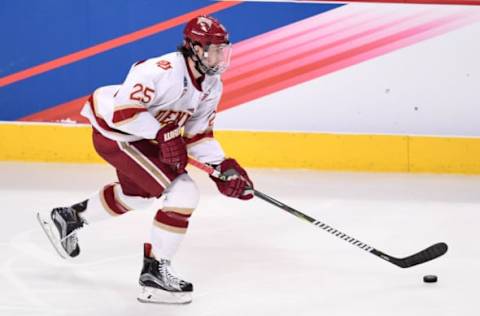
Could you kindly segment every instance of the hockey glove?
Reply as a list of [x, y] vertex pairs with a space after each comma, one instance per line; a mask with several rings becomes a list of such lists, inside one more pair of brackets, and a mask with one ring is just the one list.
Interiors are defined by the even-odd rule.
[[186, 166], [188, 158], [187, 153], [186, 145], [181, 135], [180, 131], [180, 127], [176, 124], [171, 123], [161, 128], [157, 134], [156, 139], [159, 145], [159, 150], [160, 160], [164, 163], [176, 168], [178, 172], [183, 172]]
[[217, 165], [215, 168], [228, 178], [225, 181], [211, 176], [210, 177], [216, 184], [219, 191], [223, 194], [230, 197], [238, 198], [242, 200], [248, 200], [253, 198], [253, 184], [246, 172], [234, 159], [229, 158], [224, 160], [221, 164]]

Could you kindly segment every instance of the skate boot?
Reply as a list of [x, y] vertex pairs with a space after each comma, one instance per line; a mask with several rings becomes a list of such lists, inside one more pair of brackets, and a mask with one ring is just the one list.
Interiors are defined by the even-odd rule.
[[80, 252], [80, 248], [78, 244], [78, 239], [76, 233], [78, 229], [82, 228], [86, 221], [78, 214], [86, 208], [86, 202], [83, 202], [70, 207], [63, 207], [55, 208], [50, 212], [50, 216], [46, 216], [42, 217], [41, 213], [37, 213], [37, 218], [42, 228], [53, 246], [59, 255], [64, 259], [78, 256]]
[[144, 246], [144, 260], [139, 282], [142, 290], [137, 299], [141, 302], [146, 303], [182, 304], [190, 303], [192, 301], [193, 285], [190, 283], [175, 276], [171, 268], [171, 260], [163, 259], [156, 260], [151, 254], [151, 244], [145, 243]]

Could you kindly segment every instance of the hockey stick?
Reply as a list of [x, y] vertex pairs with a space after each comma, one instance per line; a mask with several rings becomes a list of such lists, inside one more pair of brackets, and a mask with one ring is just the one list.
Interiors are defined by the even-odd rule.
[[[398, 258], [391, 256], [364, 243], [328, 225], [305, 214], [259, 191], [254, 189], [254, 195], [259, 198], [271, 204], [276, 206], [293, 215], [308, 222], [313, 224], [327, 232], [359, 248], [385, 260], [401, 268], [407, 268], [430, 261], [445, 254], [448, 249], [447, 243], [441, 242], [437, 243], [425, 249], [410, 256], [402, 258]], [[188, 162], [192, 165], [221, 180], [225, 181], [228, 178], [212, 167], [189, 157]]]

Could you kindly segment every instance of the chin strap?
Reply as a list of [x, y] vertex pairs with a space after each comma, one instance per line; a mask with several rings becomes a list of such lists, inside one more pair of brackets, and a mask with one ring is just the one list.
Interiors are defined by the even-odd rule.
[[195, 51], [191, 42], [189, 42], [190, 50], [190, 56], [194, 62], [195, 64], [195, 69], [199, 72], [204, 75], [209, 74], [209, 70], [210, 70], [201, 60]]

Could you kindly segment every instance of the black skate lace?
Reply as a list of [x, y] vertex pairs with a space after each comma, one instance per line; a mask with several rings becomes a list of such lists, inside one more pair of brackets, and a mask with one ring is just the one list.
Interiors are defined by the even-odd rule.
[[76, 234], [76, 231], [80, 229], [80, 227], [73, 229], [71, 232], [64, 237], [59, 240], [62, 242], [68, 239], [72, 240], [76, 245], [78, 242], [78, 238]]
[[[61, 239], [61, 241], [63, 241], [67, 239], [71, 239], [75, 244], [78, 243], [78, 238], [76, 234], [76, 231], [83, 227], [86, 223], [87, 225], [89, 223], [83, 218], [80, 215], [76, 214], [74, 215], [77, 217], [77, 221], [73, 222], [68, 222], [68, 225], [73, 228], [66, 236]], [[63, 210], [61, 211], [65, 212], [69, 211]], [[75, 210], [71, 209], [75, 212], [76, 213]]]

